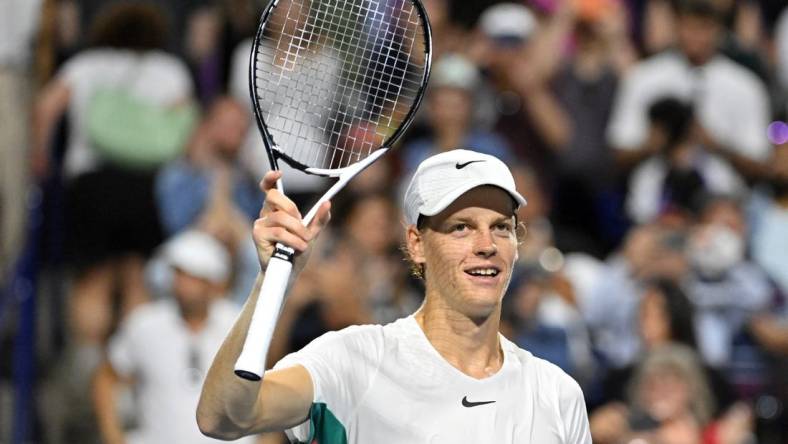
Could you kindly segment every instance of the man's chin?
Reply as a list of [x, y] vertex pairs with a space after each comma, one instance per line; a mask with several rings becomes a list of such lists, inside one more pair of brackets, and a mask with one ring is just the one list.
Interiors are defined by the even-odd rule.
[[483, 295], [477, 294], [466, 299], [464, 305], [466, 315], [475, 320], [477, 324], [485, 321], [491, 316], [498, 315], [502, 297], [499, 292], [492, 293], [492, 291], [487, 295]]

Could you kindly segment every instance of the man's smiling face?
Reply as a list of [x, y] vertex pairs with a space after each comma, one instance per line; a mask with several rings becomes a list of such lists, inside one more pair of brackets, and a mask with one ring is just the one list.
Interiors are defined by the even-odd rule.
[[424, 264], [427, 295], [436, 294], [455, 310], [474, 318], [488, 317], [499, 305], [511, 278], [512, 268], [517, 256], [516, 224], [512, 197], [502, 189], [492, 186], [483, 186], [472, 189], [461, 196], [442, 212], [428, 218], [423, 229], [418, 231], [412, 226], [408, 234], [409, 249], [415, 263]]

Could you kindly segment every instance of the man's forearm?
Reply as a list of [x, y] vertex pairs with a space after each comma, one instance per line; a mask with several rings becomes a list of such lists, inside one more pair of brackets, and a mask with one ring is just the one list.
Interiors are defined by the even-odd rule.
[[255, 419], [259, 417], [258, 410], [258, 401], [261, 381], [248, 381], [234, 375], [234, 366], [243, 346], [264, 276], [260, 273], [238, 319], [218, 351], [206, 377], [197, 411], [197, 419], [200, 429], [207, 435], [222, 439], [230, 439], [242, 436], [253, 428]]

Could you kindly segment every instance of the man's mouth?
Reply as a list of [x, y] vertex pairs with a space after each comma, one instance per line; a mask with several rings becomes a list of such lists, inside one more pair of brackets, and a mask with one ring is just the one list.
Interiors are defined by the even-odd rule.
[[481, 277], [493, 277], [497, 276], [500, 272], [499, 268], [493, 267], [478, 267], [465, 270], [465, 273], [472, 276]]

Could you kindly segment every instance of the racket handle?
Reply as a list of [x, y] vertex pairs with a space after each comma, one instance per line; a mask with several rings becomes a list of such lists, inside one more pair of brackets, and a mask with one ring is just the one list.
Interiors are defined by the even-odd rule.
[[[237, 376], [252, 381], [261, 381], [265, 368], [265, 361], [283, 303], [287, 288], [288, 281], [292, 270], [292, 262], [280, 258], [274, 255], [269, 261], [252, 316], [243, 347], [241, 352], [235, 363], [234, 372]], [[277, 250], [281, 247], [277, 244]]]

